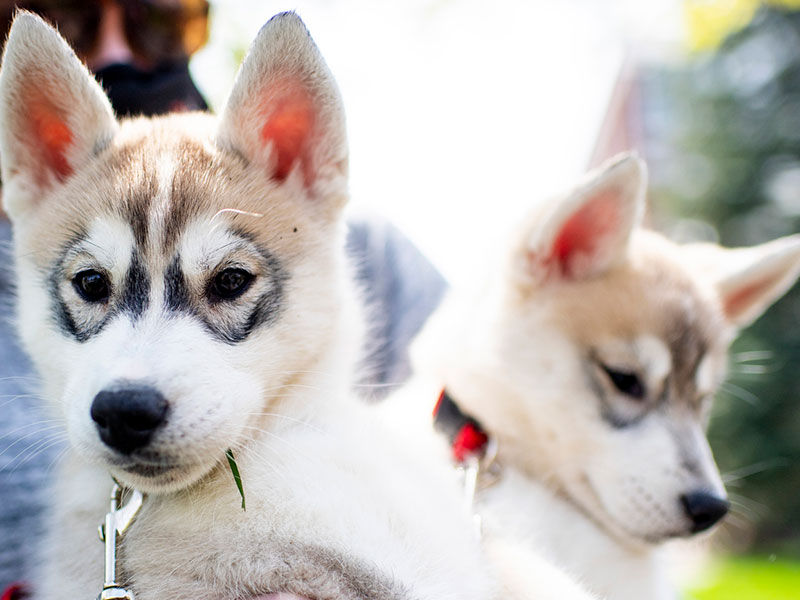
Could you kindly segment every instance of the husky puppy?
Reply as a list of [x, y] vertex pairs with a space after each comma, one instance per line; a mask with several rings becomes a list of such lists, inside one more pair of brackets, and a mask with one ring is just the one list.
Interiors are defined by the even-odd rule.
[[[342, 104], [334, 80], [299, 17], [289, 13], [276, 16], [257, 34], [219, 121], [204, 113], [117, 121], [102, 90], [58, 33], [35, 15], [20, 12], [11, 29], [0, 74], [0, 146], [4, 205], [13, 222], [20, 335], [43, 380], [44, 392], [65, 423], [71, 445], [55, 476], [54, 505], [36, 597], [93, 598], [103, 585], [103, 548], [95, 530], [107, 509], [111, 478], [145, 493], [144, 505], [120, 544], [116, 578], [141, 600], [236, 600], [272, 594], [324, 599], [483, 599], [493, 597], [495, 586], [468, 521], [457, 509], [457, 489], [444, 484], [450, 472], [410, 457], [406, 442], [384, 431], [349, 392], [362, 327], [343, 265], [343, 226], [340, 215], [347, 198], [347, 151]], [[230, 448], [243, 478], [245, 511], [225, 457]]]
[[511, 244], [503, 262], [474, 293], [454, 291], [425, 327], [414, 349], [417, 378], [413, 396], [428, 399], [427, 414], [441, 388], [497, 442], [495, 483], [478, 494], [487, 538], [516, 540], [539, 550], [599, 594], [615, 600], [665, 599], [674, 597], [659, 550], [662, 542], [708, 530], [725, 515], [729, 503], [704, 433], [712, 398], [725, 374], [727, 348], [738, 330], [755, 319], [793, 284], [800, 271], [800, 236], [791, 236], [751, 248], [726, 249], [710, 244], [677, 245], [640, 226], [646, 191], [646, 167], [636, 156], [621, 156], [590, 175], [570, 193], [530, 215]]

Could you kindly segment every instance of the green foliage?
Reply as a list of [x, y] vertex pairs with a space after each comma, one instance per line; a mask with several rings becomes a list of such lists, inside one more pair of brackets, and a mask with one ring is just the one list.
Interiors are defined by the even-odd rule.
[[[649, 115], [655, 152], [662, 160], [654, 160], [657, 206], [668, 206], [676, 215], [713, 224], [722, 244], [730, 246], [749, 245], [800, 231], [800, 13], [773, 7], [762, 7], [750, 25], [730, 37], [714, 54], [697, 57], [683, 71], [653, 74], [645, 83], [646, 94], [666, 92], [664, 109]], [[728, 486], [733, 500], [734, 518], [756, 524], [754, 543], [763, 551], [784, 550], [800, 555], [800, 361], [800, 290], [797, 286], [743, 334], [733, 347], [730, 378], [717, 400], [709, 436], [722, 471], [731, 475]], [[766, 352], [754, 357], [753, 350]]]

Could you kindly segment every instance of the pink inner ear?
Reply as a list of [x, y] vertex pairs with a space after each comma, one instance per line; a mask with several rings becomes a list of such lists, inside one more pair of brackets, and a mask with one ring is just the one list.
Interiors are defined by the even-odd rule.
[[770, 285], [774, 283], [773, 279], [768, 277], [756, 281], [742, 287], [726, 295], [723, 299], [723, 309], [727, 317], [732, 320], [735, 320], [745, 313], [761, 296]]
[[31, 119], [32, 137], [31, 142], [38, 145], [44, 161], [56, 174], [60, 180], [64, 180], [72, 173], [72, 169], [67, 160], [66, 153], [73, 139], [73, 134], [62, 118], [60, 118], [52, 104], [42, 98], [31, 100], [28, 106], [29, 118]]
[[611, 188], [595, 196], [568, 219], [564, 224], [554, 241], [551, 253], [550, 260], [556, 261], [565, 277], [574, 275], [574, 258], [579, 255], [591, 255], [596, 252], [603, 242], [614, 234], [621, 225], [621, 219], [618, 199], [619, 191]]
[[275, 155], [275, 170], [272, 176], [281, 181], [286, 179], [297, 161], [302, 161], [306, 184], [312, 179], [312, 167], [308, 153], [308, 142], [311, 135], [315, 116], [312, 100], [307, 91], [297, 86], [290, 85], [283, 90], [277, 99], [270, 99], [271, 109], [268, 115], [268, 119], [261, 132], [261, 139], [265, 142], [272, 142], [272, 148]]

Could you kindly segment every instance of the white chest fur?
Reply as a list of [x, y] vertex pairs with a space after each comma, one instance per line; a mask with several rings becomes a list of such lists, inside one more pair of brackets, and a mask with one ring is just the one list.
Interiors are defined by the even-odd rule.
[[479, 506], [487, 531], [505, 538], [515, 539], [537, 550], [569, 574], [575, 575], [586, 588], [609, 600], [674, 600], [675, 596], [669, 584], [661, 549], [653, 548], [634, 549], [626, 547], [606, 533], [570, 503], [559, 497], [539, 482], [527, 477], [516, 470], [507, 468], [499, 482], [481, 494]]
[[[296, 424], [254, 443], [237, 459], [244, 483], [248, 511], [241, 510], [239, 496], [228, 469], [222, 468], [192, 488], [176, 494], [148, 498], [120, 548], [120, 573], [140, 600], [210, 598], [223, 600], [281, 590], [317, 598], [434, 599], [479, 599], [493, 596], [488, 571], [468, 522], [458, 511], [449, 477], [438, 465], [412, 461], [396, 450], [403, 445], [381, 429], [358, 408], [334, 421], [325, 416], [326, 424]], [[102, 577], [102, 545], [96, 539], [96, 526], [104, 511], [109, 482], [107, 476], [88, 467], [74, 467], [62, 483], [74, 501], [63, 507], [48, 544], [54, 569], [45, 574], [40, 594], [56, 585], [71, 597], [90, 597], [98, 592]]]

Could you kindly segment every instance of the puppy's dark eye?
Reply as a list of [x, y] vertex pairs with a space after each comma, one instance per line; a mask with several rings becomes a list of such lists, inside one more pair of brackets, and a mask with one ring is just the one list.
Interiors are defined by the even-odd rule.
[[89, 269], [78, 273], [72, 280], [73, 285], [79, 296], [86, 301], [92, 303], [105, 302], [109, 296], [109, 283], [107, 277], [103, 274], [93, 269]]
[[253, 275], [242, 269], [236, 268], [228, 268], [217, 274], [212, 281], [209, 288], [209, 294], [212, 300], [231, 300], [236, 298], [243, 294], [249, 287], [254, 277]]
[[639, 399], [643, 399], [646, 394], [646, 389], [644, 384], [640, 379], [637, 374], [629, 372], [620, 371], [601, 365], [602, 368], [618, 391], [632, 398]]

